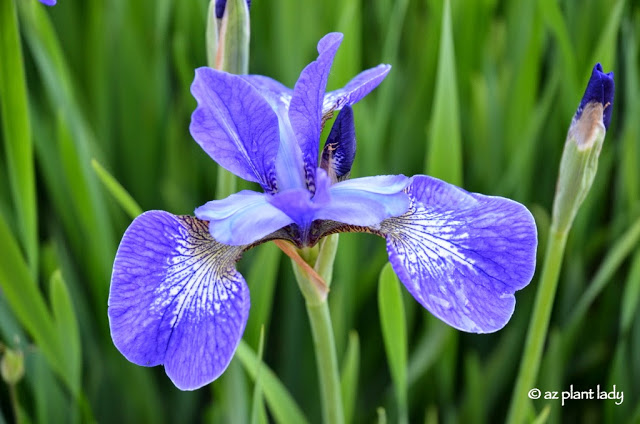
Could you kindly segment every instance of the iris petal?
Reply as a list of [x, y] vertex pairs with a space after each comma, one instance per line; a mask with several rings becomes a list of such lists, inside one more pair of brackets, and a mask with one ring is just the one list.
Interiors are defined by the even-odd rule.
[[248, 245], [293, 222], [287, 215], [268, 201], [272, 196], [247, 190], [245, 190], [221, 200], [211, 201], [195, 210], [195, 214], [199, 219], [210, 221], [210, 232], [213, 238], [222, 243], [232, 245]]
[[124, 234], [114, 264], [110, 291], [108, 312], [112, 338], [116, 346], [127, 359], [136, 364], [146, 366], [164, 365], [167, 374], [178, 388], [185, 390], [197, 389], [217, 378], [227, 367], [244, 331], [249, 311], [249, 293], [244, 278], [235, 269], [235, 263], [240, 257], [243, 247], [223, 245], [212, 239], [208, 230], [208, 223], [189, 216], [176, 216], [163, 211], [149, 211], [136, 218]]
[[341, 109], [347, 105], [353, 105], [362, 99], [380, 84], [391, 70], [391, 65], [382, 64], [361, 72], [342, 88], [328, 93], [324, 96], [323, 107], [323, 116], [333, 111]]
[[393, 175], [389, 176], [379, 176], [359, 178], [340, 182], [330, 187], [330, 202], [315, 214], [315, 220], [331, 220], [354, 226], [370, 226], [377, 227], [385, 219], [403, 214], [409, 207], [409, 198], [403, 191], [411, 180], [403, 175]]
[[[383, 81], [391, 70], [391, 65], [382, 64], [372, 68], [368, 69], [360, 73], [352, 79], [343, 87], [324, 94], [322, 110], [323, 116], [333, 111], [340, 110], [347, 105], [352, 105], [360, 101]], [[288, 110], [291, 99], [294, 91], [274, 79], [260, 75], [244, 75], [240, 77], [254, 86], [267, 100], [276, 111], [282, 104]]]
[[455, 328], [465, 331], [483, 333], [496, 331], [506, 324], [514, 311], [515, 303], [514, 292], [526, 286], [534, 274], [537, 237], [535, 224], [531, 215], [525, 207], [518, 203], [507, 199], [470, 193], [437, 179], [425, 176], [415, 176], [407, 192], [412, 199], [411, 208], [404, 215], [384, 221], [379, 232], [386, 236], [389, 258], [394, 270], [415, 299], [436, 316]]
[[278, 118], [269, 105], [253, 86], [237, 76], [208, 68], [198, 68], [191, 89], [192, 93], [198, 102], [198, 106], [192, 115], [190, 130], [193, 137], [204, 150], [220, 165], [231, 172], [248, 181], [258, 182], [268, 193], [276, 190], [276, 180], [275, 163], [279, 142], [279, 133]]
[[293, 90], [285, 86], [280, 82], [268, 77], [260, 75], [240, 75], [239, 77], [248, 82], [262, 95], [277, 113], [280, 108], [284, 106], [285, 113], [288, 113], [289, 105], [293, 94]]
[[335, 55], [343, 37], [341, 33], [328, 33], [318, 43], [318, 58], [305, 67], [295, 85], [293, 94], [289, 108], [289, 119], [302, 154], [307, 184], [312, 192], [314, 191], [315, 179], [315, 173], [318, 163], [319, 144], [321, 128], [323, 100], [330, 69]]

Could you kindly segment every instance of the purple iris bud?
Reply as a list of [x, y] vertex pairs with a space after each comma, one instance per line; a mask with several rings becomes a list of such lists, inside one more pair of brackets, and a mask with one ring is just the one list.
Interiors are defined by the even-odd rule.
[[603, 113], [603, 122], [606, 130], [608, 129], [611, 118], [614, 96], [614, 72], [604, 73], [601, 64], [597, 63], [593, 69], [591, 77], [588, 83], [584, 94], [575, 116], [576, 120], [580, 118], [585, 107], [592, 102], [601, 104], [604, 108]]
[[[215, 9], [216, 16], [218, 19], [222, 19], [225, 9], [227, 1], [228, 0], [216, 0]], [[247, 0], [247, 5], [249, 9], [251, 5], [251, 0]]]
[[43, 4], [48, 6], [52, 6], [56, 5], [57, 0], [38, 0]]
[[[134, 220], [123, 236], [114, 264], [109, 299], [109, 318], [113, 342], [127, 359], [142, 366], [162, 365], [175, 385], [184, 391], [199, 388], [217, 378], [226, 369], [245, 329], [250, 301], [246, 282], [234, 267], [244, 251], [258, 244], [275, 239], [287, 240], [299, 247], [313, 246], [324, 236], [338, 232], [367, 232], [384, 238], [393, 269], [416, 300], [441, 320], [460, 330], [481, 333], [497, 331], [507, 323], [515, 309], [515, 292], [529, 284], [534, 272], [537, 235], [533, 217], [523, 205], [507, 199], [471, 193], [429, 176], [383, 175], [348, 179], [356, 148], [352, 106], [374, 89], [387, 75], [391, 67], [383, 64], [360, 73], [341, 89], [326, 93], [326, 85], [333, 59], [342, 40], [342, 33], [329, 33], [318, 42], [318, 58], [303, 69], [293, 89], [260, 75], [235, 75], [208, 68], [197, 69], [191, 92], [199, 103], [191, 118], [190, 132], [197, 143], [218, 164], [243, 179], [258, 183], [264, 192], [245, 190], [220, 200], [211, 201], [195, 210], [196, 217], [174, 215], [163, 211], [148, 211]], [[322, 125], [337, 110], [343, 110], [336, 119], [318, 163]]]
[[557, 229], [568, 231], [579, 209], [591, 188], [597, 171], [600, 152], [610, 123], [614, 93], [614, 79], [613, 72], [605, 73], [598, 62], [594, 67], [582, 100], [570, 125], [561, 160], [553, 208], [553, 221]]

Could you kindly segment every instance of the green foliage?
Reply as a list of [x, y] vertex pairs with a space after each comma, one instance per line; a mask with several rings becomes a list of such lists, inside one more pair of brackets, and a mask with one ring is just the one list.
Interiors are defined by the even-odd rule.
[[352, 422], [353, 419], [358, 390], [358, 381], [361, 356], [359, 339], [356, 331], [349, 334], [349, 340], [343, 360], [341, 371], [341, 392], [344, 410], [345, 422]]
[[397, 400], [399, 422], [407, 422], [407, 336], [405, 310], [402, 298], [400, 281], [393, 271], [391, 264], [387, 263], [381, 271], [380, 276], [378, 294], [378, 304], [383, 338], [388, 362], [393, 382]]
[[[25, 354], [25, 376], [16, 386], [20, 417], [25, 422], [196, 422], [233, 417], [260, 422], [319, 422], [320, 396], [307, 317], [289, 264], [272, 244], [247, 253], [239, 265], [251, 289], [252, 307], [245, 338], [228, 373], [208, 389], [183, 393], [174, 388], [161, 368], [134, 367], [112, 346], [106, 313], [111, 267], [119, 241], [127, 225], [141, 210], [160, 209], [184, 215], [236, 184], [218, 177], [218, 168], [190, 137], [188, 125], [195, 103], [189, 91], [195, 68], [207, 64], [206, 32], [208, 2], [64, 0], [49, 9], [35, 0], [2, 0], [0, 8], [0, 251], [0, 343]], [[594, 185], [579, 212], [569, 236], [537, 385], [542, 390], [592, 389], [599, 385], [624, 391], [624, 403], [618, 407], [609, 400], [529, 402], [531, 422], [637, 422], [640, 417], [640, 123], [640, 4], [631, 1], [403, 0], [346, 1], [275, 0], [252, 2], [249, 72], [266, 75], [292, 86], [301, 69], [316, 55], [315, 42], [330, 30], [346, 34], [328, 84], [334, 89], [364, 68], [387, 62], [394, 67], [385, 82], [354, 109], [359, 149], [351, 176], [430, 172], [472, 191], [515, 198], [533, 210], [544, 247], [560, 159], [567, 129], [595, 61], [616, 73], [616, 98]], [[340, 238], [329, 298], [342, 374], [341, 389], [346, 422], [395, 422], [399, 409], [398, 386], [405, 391], [408, 422], [503, 422], [511, 395], [538, 280], [516, 294], [517, 306], [508, 327], [493, 335], [467, 335], [446, 327], [415, 303], [387, 268], [383, 286], [378, 272], [388, 260], [383, 241], [372, 235], [346, 234]], [[0, 387], [0, 422], [14, 422], [8, 385]], [[380, 323], [398, 322], [399, 305], [404, 305], [403, 330], [382, 330]], [[390, 343], [400, 354], [386, 362]], [[237, 180], [238, 190], [251, 187]], [[263, 348], [259, 328], [264, 325]]]

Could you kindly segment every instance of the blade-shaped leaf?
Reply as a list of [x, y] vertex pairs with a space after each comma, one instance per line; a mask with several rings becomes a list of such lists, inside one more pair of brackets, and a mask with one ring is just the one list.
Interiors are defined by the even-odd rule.
[[51, 304], [56, 327], [58, 331], [57, 335], [61, 344], [67, 370], [69, 374], [69, 379], [72, 385], [71, 390], [74, 396], [78, 396], [80, 391], [82, 362], [80, 337], [78, 325], [73, 304], [68, 289], [60, 271], [59, 269], [52, 274], [50, 281], [50, 288]]
[[[308, 422], [304, 415], [287, 390], [274, 373], [265, 364], [261, 368], [261, 374], [262, 384], [267, 405], [278, 423], [285, 423], [300, 424]], [[237, 348], [236, 355], [249, 375], [254, 379], [256, 378], [256, 372], [259, 359], [255, 352], [242, 340]]]
[[36, 197], [35, 190], [33, 152], [22, 51], [14, 1], [3, 1], [0, 5], [0, 106], [2, 122], [2, 134], [4, 141], [9, 178], [21, 242], [27, 254], [27, 259], [32, 275], [35, 276], [38, 249], [37, 242]]
[[436, 81], [436, 88], [429, 132], [429, 139], [427, 159], [427, 174], [457, 185], [462, 185], [462, 159], [458, 95], [453, 37], [451, 19], [450, 2], [446, 0], [444, 5], [437, 76]]
[[263, 362], [262, 361], [264, 349], [264, 326], [261, 326], [258, 350], [258, 358], [252, 404], [251, 424], [258, 424], [260, 421], [260, 417], [264, 416], [264, 409], [262, 387], [261, 370]]
[[123, 209], [132, 219], [143, 213], [141, 208], [129, 193], [124, 188], [96, 159], [92, 159], [91, 163], [96, 173], [105, 187]]
[[341, 372], [341, 391], [343, 402], [345, 421], [347, 423], [353, 422], [353, 417], [358, 391], [358, 381], [360, 366], [360, 345], [358, 335], [354, 330], [349, 335], [349, 339], [346, 351], [344, 357]]
[[71, 389], [74, 386], [67, 372], [61, 346], [58, 339], [54, 321], [41, 294], [31, 276], [16, 241], [11, 234], [5, 222], [4, 218], [0, 216], [0, 244], [4, 253], [0, 257], [0, 288], [14, 314], [23, 326], [32, 336], [51, 366]]
[[405, 314], [400, 287], [400, 283], [391, 266], [388, 262], [381, 272], [379, 280], [378, 301], [382, 332], [389, 366], [394, 385], [401, 422], [407, 422], [407, 340]]

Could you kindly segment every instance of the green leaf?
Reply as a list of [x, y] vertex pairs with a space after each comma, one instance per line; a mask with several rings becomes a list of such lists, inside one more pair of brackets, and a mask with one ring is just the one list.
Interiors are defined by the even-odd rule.
[[449, 343], [449, 338], [453, 335], [445, 325], [438, 325], [430, 328], [425, 328], [416, 346], [412, 351], [408, 364], [408, 384], [412, 386], [426, 373], [430, 370]]
[[[606, 386], [601, 384], [600, 389], [608, 391], [612, 390], [615, 384], [617, 390], [625, 394], [625, 400], [633, 390], [635, 380], [632, 373], [629, 369], [629, 364], [633, 363], [633, 359], [629, 352], [627, 337], [621, 337], [618, 341], [613, 357], [609, 365], [610, 367]], [[615, 423], [618, 422], [624, 422], [630, 415], [633, 402], [622, 402], [622, 404], [616, 404], [617, 401], [612, 400], [605, 403], [604, 408], [604, 417], [603, 422]], [[631, 423], [636, 421], [627, 421]]]
[[122, 186], [96, 159], [92, 159], [91, 163], [93, 168], [101, 181], [110, 194], [112, 195], [126, 213], [133, 219], [135, 218], [143, 212], [141, 208], [129, 193]]
[[579, 90], [578, 86], [576, 66], [576, 53], [571, 41], [568, 28], [560, 7], [560, 3], [556, 0], [542, 0], [537, 3], [538, 7], [538, 11], [546, 25], [548, 25], [559, 44], [560, 56], [565, 65], [563, 76], [563, 84], [570, 85], [569, 93], [577, 95]]
[[360, 365], [360, 345], [357, 332], [353, 331], [349, 335], [349, 339], [346, 351], [344, 357], [341, 370], [341, 393], [343, 401], [343, 407], [345, 419], [343, 420], [347, 423], [353, 422], [353, 416], [357, 399], [358, 387], [358, 380]]
[[384, 345], [398, 403], [400, 422], [407, 422], [407, 335], [404, 306], [399, 281], [392, 268], [388, 262], [381, 271], [379, 281], [378, 302]]
[[258, 353], [258, 357], [252, 404], [251, 424], [259, 424], [260, 420], [260, 417], [264, 415], [264, 409], [262, 387], [261, 370], [263, 362], [262, 361], [264, 350], [264, 326], [261, 327], [260, 335]]
[[[261, 366], [261, 373], [262, 385], [264, 389], [264, 394], [267, 404], [275, 419], [279, 423], [303, 424], [308, 422], [304, 415], [287, 390], [274, 373], [265, 365]], [[235, 357], [239, 359], [248, 374], [255, 380], [258, 367], [259, 360], [256, 354], [245, 341], [241, 341], [236, 351]]]
[[544, 407], [544, 408], [531, 424], [542, 424], [546, 423], [550, 413], [551, 409], [551, 405], [549, 404]]
[[633, 321], [638, 315], [638, 308], [640, 297], [640, 249], [638, 249], [635, 254], [632, 260], [629, 272], [627, 277], [623, 294], [621, 298], [622, 300], [620, 319], [620, 331], [622, 335], [626, 335], [629, 331], [633, 323]]
[[478, 355], [475, 351], [471, 351], [464, 357], [464, 385], [465, 389], [464, 398], [464, 402], [462, 406], [462, 422], [471, 422], [482, 423], [486, 422], [487, 410], [486, 394], [487, 392], [486, 381], [484, 378], [483, 369]]
[[456, 69], [450, 6], [450, 1], [446, 0], [443, 11], [437, 76], [435, 81], [436, 86], [429, 133], [429, 141], [427, 149], [427, 162], [426, 170], [427, 174], [459, 186], [463, 184], [462, 163], [462, 154]]
[[[369, 125], [363, 127], [364, 138], [368, 141], [367, 149], [362, 150], [362, 163], [366, 164], [369, 171], [374, 174], [384, 172], [382, 165], [384, 158], [382, 154], [383, 148], [384, 135], [389, 127], [390, 118], [396, 114], [394, 107], [394, 96], [399, 85], [395, 77], [391, 76], [382, 84], [377, 91], [375, 103], [375, 112]], [[385, 37], [381, 55], [376, 52], [376, 62], [397, 63], [400, 49], [400, 43], [409, 4], [409, 0], [397, 0], [392, 3], [391, 13], [389, 14]]]
[[[552, 387], [563, 387], [563, 372], [564, 362], [562, 341], [562, 334], [556, 329], [552, 329], [549, 334], [547, 344], [546, 351], [542, 359], [540, 376], [537, 380], [537, 387], [551, 388]], [[550, 422], [561, 422], [561, 409], [556, 407], [550, 411]]]
[[51, 303], [55, 324], [57, 328], [57, 335], [61, 346], [62, 346], [66, 369], [72, 384], [71, 391], [75, 398], [80, 394], [81, 375], [82, 363], [80, 334], [73, 304], [65, 282], [59, 269], [58, 270], [52, 274], [50, 281], [50, 289]]
[[[593, 54], [590, 59], [589, 66], [594, 66], [592, 65], [600, 61], [605, 69], [613, 68], [615, 58], [616, 46], [622, 17], [626, 0], [618, 0], [613, 7], [598, 39], [599, 41], [593, 50]], [[589, 72], [586, 76], [585, 81], [591, 73], [591, 68], [589, 68]]]
[[251, 266], [245, 275], [250, 288], [252, 300], [251, 313], [243, 337], [251, 346], [257, 347], [259, 343], [261, 328], [269, 323], [272, 310], [274, 293], [280, 266], [281, 252], [274, 243], [268, 243], [257, 247], [257, 252], [251, 252], [256, 255], [252, 257], [251, 264], [259, 264], [259, 266]]
[[74, 385], [66, 371], [62, 347], [59, 342], [57, 329], [43, 297], [36, 284], [32, 279], [27, 266], [21, 254], [18, 246], [6, 225], [4, 217], [0, 216], [0, 242], [3, 252], [0, 256], [0, 288], [14, 314], [18, 319], [23, 327], [29, 332], [51, 366], [69, 387], [73, 389]]
[[599, 295], [609, 282], [613, 281], [613, 276], [623, 262], [640, 241], [640, 218], [638, 218], [616, 242], [609, 250], [606, 256], [599, 267], [588, 287], [576, 304], [567, 324], [567, 328], [571, 331], [576, 325], [582, 321], [588, 309], [598, 295]]
[[214, 391], [214, 402], [213, 406], [216, 411], [214, 422], [247, 423], [249, 420], [250, 407], [248, 393], [248, 386], [246, 376], [239, 361], [234, 358], [223, 374], [213, 383], [212, 387]]
[[[85, 261], [89, 262], [90, 277], [88, 286], [93, 292], [95, 309], [106, 303], [108, 293], [106, 281], [110, 273], [116, 244], [114, 240], [107, 207], [98, 182], [90, 167], [90, 159], [93, 154], [91, 150], [97, 150], [97, 142], [78, 104], [74, 82], [55, 31], [44, 8], [36, 2], [20, 2], [18, 5], [19, 16], [24, 24], [24, 34], [38, 70], [42, 78], [44, 90], [56, 112], [59, 148], [66, 178], [75, 178], [66, 182], [73, 201], [67, 206], [74, 211], [76, 218], [82, 227], [79, 231], [92, 237], [85, 237]], [[106, 326], [106, 314], [98, 316]]]
[[26, 253], [31, 275], [35, 277], [38, 259], [35, 178], [31, 132], [28, 107], [27, 91], [20, 38], [14, 0], [3, 0], [0, 5], [0, 101], [2, 132], [4, 141], [9, 179], [21, 241]]

